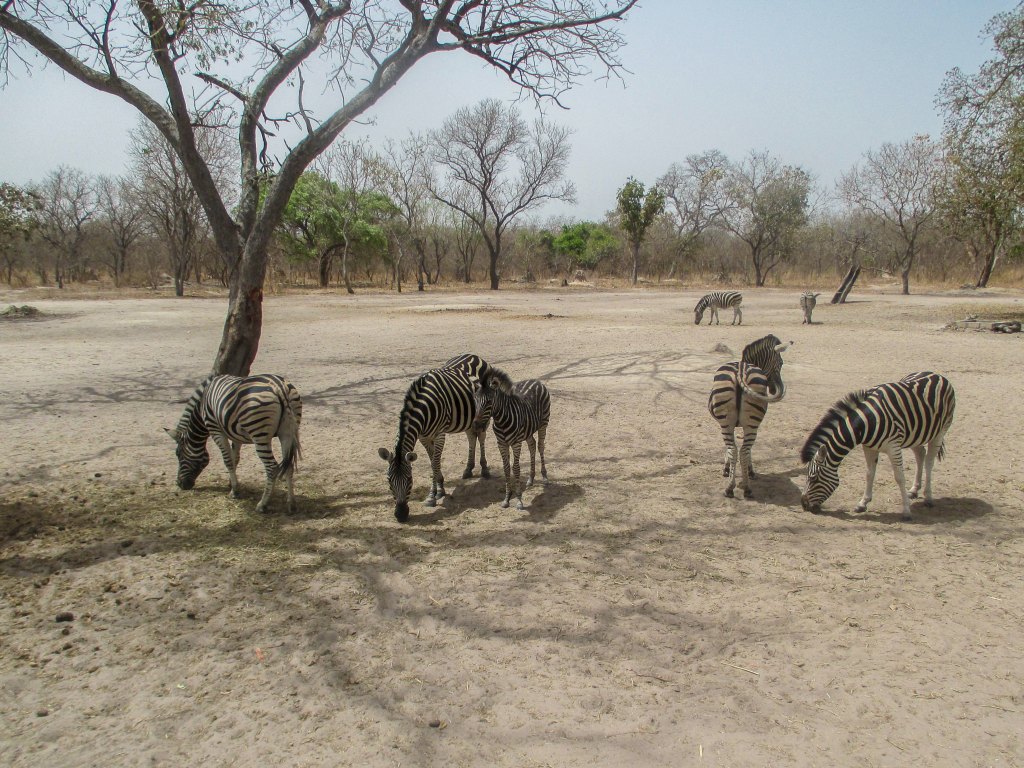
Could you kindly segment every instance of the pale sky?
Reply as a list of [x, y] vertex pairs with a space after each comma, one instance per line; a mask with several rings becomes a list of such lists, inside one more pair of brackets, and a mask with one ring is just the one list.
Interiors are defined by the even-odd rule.
[[[569, 175], [578, 188], [578, 205], [550, 207], [541, 213], [597, 220], [614, 205], [615, 192], [631, 174], [648, 185], [687, 155], [717, 148], [736, 161], [752, 150], [767, 150], [786, 163], [803, 166], [828, 188], [867, 151], [923, 133], [939, 136], [942, 121], [933, 103], [945, 73], [956, 65], [970, 72], [991, 55], [991, 42], [980, 37], [982, 27], [996, 13], [1012, 9], [1016, 3], [990, 0], [717, 0], [645, 0], [622, 27], [628, 46], [620, 53], [629, 72], [621, 82], [583, 82], [563, 99], [569, 111], [548, 107], [548, 119], [575, 129]], [[19, 75], [0, 95], [0, 180], [21, 184], [40, 179], [62, 163], [92, 173], [118, 174], [124, 170], [127, 132], [137, 120], [134, 111], [115, 97], [93, 91], [50, 67], [29, 77]], [[372, 109], [373, 126], [355, 126], [349, 136], [367, 135], [376, 140], [436, 128], [455, 110], [491, 96], [512, 101], [517, 94], [508, 82], [463, 53], [428, 56]], [[536, 115], [531, 101], [518, 105], [527, 119]]]

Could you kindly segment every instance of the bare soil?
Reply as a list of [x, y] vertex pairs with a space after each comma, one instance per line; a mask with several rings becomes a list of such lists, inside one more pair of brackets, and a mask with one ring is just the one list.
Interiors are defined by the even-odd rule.
[[[227, 498], [227, 474], [216, 455], [192, 492], [176, 490], [173, 445], [164, 433], [214, 356], [225, 308], [224, 299], [38, 300], [0, 292], [0, 303], [32, 303], [43, 317], [0, 324], [0, 764], [8, 766], [782, 766], [1024, 766], [1024, 564], [1020, 373], [1024, 336], [941, 330], [973, 307], [1008, 313], [1024, 310], [1020, 292], [896, 294], [856, 289], [847, 306], [818, 305], [813, 326], [802, 326], [797, 290], [746, 290], [743, 326], [693, 326], [698, 289], [602, 292], [573, 289], [348, 296], [326, 293], [269, 297], [257, 371], [285, 373], [305, 398], [297, 513], [286, 515], [280, 487], [268, 516], [255, 515], [263, 472], [251, 448], [242, 452], [243, 499]], [[492, 435], [486, 443], [493, 477], [462, 480], [466, 439], [451, 435], [443, 462], [451, 496], [435, 510], [414, 502], [409, 524], [397, 524], [377, 448], [393, 446], [404, 389], [415, 375], [462, 351], [475, 351], [514, 376], [545, 379], [554, 399], [548, 441], [550, 484], [526, 491], [527, 510], [501, 509], [500, 461]], [[957, 387], [957, 413], [935, 481], [935, 508], [916, 503], [912, 523], [899, 519], [899, 496], [884, 458], [870, 511], [853, 515], [865, 472], [859, 451], [842, 466], [842, 484], [820, 517], [802, 512], [799, 447], [830, 404], [849, 390], [899, 378], [912, 370], [942, 371]], [[713, 371], [766, 332], [796, 343], [786, 354], [787, 398], [770, 409], [754, 449], [754, 500], [725, 499], [722, 439], [705, 406]], [[425, 460], [414, 472], [417, 499], [429, 489]]]

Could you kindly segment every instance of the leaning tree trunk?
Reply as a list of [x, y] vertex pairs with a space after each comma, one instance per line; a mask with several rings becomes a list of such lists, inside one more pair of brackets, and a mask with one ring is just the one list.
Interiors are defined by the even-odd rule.
[[[257, 354], [261, 336], [263, 291], [267, 262], [268, 243], [258, 247], [250, 240], [239, 263], [238, 271], [232, 275], [230, 281], [229, 304], [221, 341], [214, 364], [214, 373], [241, 376], [248, 375]], [[254, 255], [248, 251], [263, 249], [263, 254]]]
[[976, 288], [985, 288], [990, 280], [992, 272], [997, 261], [998, 255], [998, 246], [993, 246], [988, 254], [982, 269], [976, 283]]

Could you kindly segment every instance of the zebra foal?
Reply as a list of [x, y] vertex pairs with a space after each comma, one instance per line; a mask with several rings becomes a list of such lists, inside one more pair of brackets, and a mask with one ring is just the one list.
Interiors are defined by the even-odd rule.
[[800, 306], [803, 313], [803, 319], [802, 324], [813, 324], [811, 317], [816, 304], [816, 298], [821, 294], [808, 291], [804, 291], [800, 297]]
[[[903, 519], [911, 519], [909, 498], [916, 498], [923, 486], [925, 505], [932, 506], [931, 476], [935, 460], [944, 456], [944, 439], [953, 419], [955, 408], [955, 393], [952, 384], [940, 374], [927, 371], [909, 374], [900, 381], [850, 393], [833, 405], [808, 437], [801, 451], [801, 460], [808, 465], [807, 487], [801, 499], [803, 509], [816, 513], [821, 512], [821, 504], [833, 494], [839, 483], [838, 465], [858, 444], [863, 447], [867, 467], [865, 493], [854, 510], [864, 512], [872, 498], [873, 485], [879, 456], [882, 452], [889, 456], [895, 479], [901, 493]], [[915, 481], [908, 494], [905, 483], [902, 448], [912, 448], [917, 464]]]
[[[534, 379], [519, 381], [513, 387], [509, 376], [499, 369], [493, 369], [474, 385], [474, 395], [478, 410], [490, 409], [493, 429], [502, 459], [505, 481], [505, 496], [501, 507], [508, 508], [513, 494], [517, 499], [517, 509], [523, 509], [520, 458], [522, 442], [526, 440], [530, 453], [530, 474], [526, 487], [532, 487], [536, 474], [536, 452], [540, 454], [542, 482], [548, 481], [544, 453], [545, 436], [550, 417], [550, 393], [541, 381]], [[512, 463], [508, 456], [511, 447]]]
[[412, 462], [416, 460], [415, 446], [417, 441], [421, 443], [431, 463], [432, 479], [431, 491], [424, 501], [425, 506], [432, 507], [446, 495], [441, 467], [441, 461], [446, 437], [448, 433], [477, 431], [480, 415], [474, 399], [474, 385], [493, 368], [487, 362], [475, 355], [463, 355], [451, 360], [443, 366], [423, 373], [409, 385], [399, 417], [399, 428], [394, 451], [381, 447], [377, 454], [388, 463], [387, 476], [388, 484], [395, 501], [395, 517], [400, 522], [407, 522], [409, 515], [408, 501], [412, 486]]
[[[184, 490], [192, 490], [197, 478], [210, 461], [206, 442], [211, 436], [220, 450], [229, 475], [231, 498], [239, 498], [236, 470], [242, 444], [255, 444], [257, 454], [265, 468], [266, 480], [263, 494], [255, 510], [265, 513], [278, 477], [284, 475], [287, 481], [288, 511], [294, 511], [293, 477], [297, 458], [301, 456], [299, 438], [302, 409], [301, 399], [295, 387], [280, 375], [256, 375], [244, 377], [214, 375], [205, 379], [192, 394], [176, 427], [165, 431], [176, 441], [178, 464], [177, 485]], [[282, 461], [279, 465], [274, 458], [272, 442], [276, 436], [281, 444]]]
[[[740, 360], [723, 365], [716, 372], [708, 402], [708, 410], [720, 426], [726, 452], [723, 476], [731, 477], [724, 494], [732, 498], [737, 484], [746, 498], [751, 497], [750, 479], [754, 477], [751, 455], [758, 429], [766, 414], [769, 403], [778, 402], [785, 396], [785, 387], [781, 375], [783, 361], [781, 355], [793, 342], [783, 344], [775, 335], [768, 335], [747, 345]], [[737, 456], [734, 431], [738, 428], [743, 429], [743, 439], [739, 454], [739, 473], [737, 473]]]
[[719, 324], [718, 309], [732, 308], [734, 313], [732, 324], [742, 325], [742, 312], [741, 305], [743, 297], [740, 292], [732, 291], [710, 292], [702, 297], [694, 308], [695, 318], [695, 324], [699, 325], [706, 310], [710, 308], [709, 326], [713, 320], [715, 324]]

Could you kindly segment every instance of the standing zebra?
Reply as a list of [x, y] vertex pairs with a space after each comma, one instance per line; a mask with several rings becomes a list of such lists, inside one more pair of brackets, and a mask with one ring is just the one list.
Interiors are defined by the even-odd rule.
[[[476, 444], [479, 440], [481, 477], [489, 478], [490, 474], [485, 455], [485, 438], [490, 419], [490, 410], [481, 410], [466, 433], [468, 440], [468, 457], [466, 467], [463, 474], [463, 479], [472, 478], [475, 465]], [[441, 368], [464, 370], [471, 378], [479, 379], [481, 373], [490, 366], [477, 355], [467, 353], [452, 358], [441, 366]]]
[[803, 314], [803, 319], [802, 324], [812, 324], [812, 313], [816, 305], [816, 298], [821, 294], [808, 291], [804, 291], [800, 297], [800, 304]]
[[[242, 444], [255, 444], [256, 451], [265, 468], [266, 480], [263, 494], [256, 508], [256, 512], [265, 512], [278, 477], [284, 475], [287, 481], [288, 511], [294, 511], [293, 478], [296, 460], [300, 455], [299, 431], [302, 412], [301, 398], [293, 385], [280, 375], [256, 375], [244, 377], [214, 374], [203, 381], [191, 396], [175, 429], [167, 431], [176, 442], [179, 465], [177, 485], [184, 490], [192, 489], [197, 478], [209, 462], [207, 439], [212, 437], [220, 450], [229, 473], [231, 498], [239, 498], [236, 469]], [[280, 439], [282, 458], [280, 465], [275, 461], [271, 439], [276, 436]]]
[[699, 325], [706, 309], [710, 308], [709, 325], [713, 321], [719, 325], [718, 309], [732, 308], [734, 313], [732, 324], [742, 325], [742, 313], [741, 304], [743, 298], [741, 292], [731, 291], [711, 292], [702, 297], [695, 307], [695, 324]]
[[[407, 522], [409, 515], [408, 499], [412, 486], [411, 463], [416, 459], [415, 446], [418, 439], [431, 462], [432, 488], [424, 503], [431, 508], [446, 495], [441, 467], [441, 459], [447, 433], [469, 432], [477, 421], [478, 413], [474, 399], [473, 384], [492, 369], [490, 365], [476, 355], [465, 355], [450, 361], [443, 367], [430, 370], [416, 378], [408, 388], [399, 420], [399, 429], [394, 452], [381, 447], [377, 453], [388, 463], [387, 476], [390, 489], [396, 501], [395, 516], [399, 522]], [[463, 364], [451, 365], [460, 359]]]
[[751, 454], [757, 431], [766, 413], [768, 404], [780, 401], [785, 395], [785, 386], [780, 375], [783, 363], [781, 354], [792, 342], [784, 344], [774, 335], [768, 335], [751, 343], [744, 349], [741, 360], [723, 365], [716, 372], [708, 403], [709, 412], [719, 424], [726, 449], [726, 457], [723, 475], [731, 479], [724, 493], [728, 497], [733, 497], [737, 481], [737, 459], [735, 443], [735, 428], [743, 428], [743, 440], [739, 456], [739, 485], [746, 499], [753, 495], [748, 483], [754, 476]]
[[[520, 479], [520, 457], [522, 441], [527, 441], [531, 460], [530, 475], [526, 487], [532, 486], [535, 479], [536, 453], [539, 449], [543, 482], [548, 482], [544, 454], [544, 443], [550, 416], [550, 396], [547, 388], [541, 381], [534, 379], [523, 380], [511, 387], [511, 379], [500, 369], [493, 369], [474, 386], [474, 394], [478, 410], [489, 409], [493, 422], [493, 429], [502, 458], [505, 481], [505, 495], [502, 507], [507, 508], [513, 495], [517, 497], [517, 509], [523, 509], [522, 486]], [[513, 461], [510, 467], [509, 454], [510, 446], [513, 454]]]
[[800, 453], [803, 462], [809, 464], [807, 486], [801, 500], [804, 509], [816, 513], [821, 512], [821, 504], [831, 496], [839, 484], [838, 466], [856, 445], [863, 445], [867, 469], [865, 493], [856, 507], [856, 512], [864, 512], [872, 498], [873, 484], [880, 452], [888, 455], [901, 493], [903, 519], [910, 519], [911, 515], [903, 468], [902, 448], [912, 448], [917, 466], [915, 481], [909, 492], [909, 498], [916, 498], [922, 487], [922, 471], [924, 475], [924, 498], [926, 506], [932, 506], [931, 477], [935, 459], [944, 456], [944, 437], [952, 422], [955, 408], [955, 389], [945, 377], [928, 371], [909, 374], [898, 382], [879, 385], [869, 389], [852, 392], [833, 405], [807, 439]]

